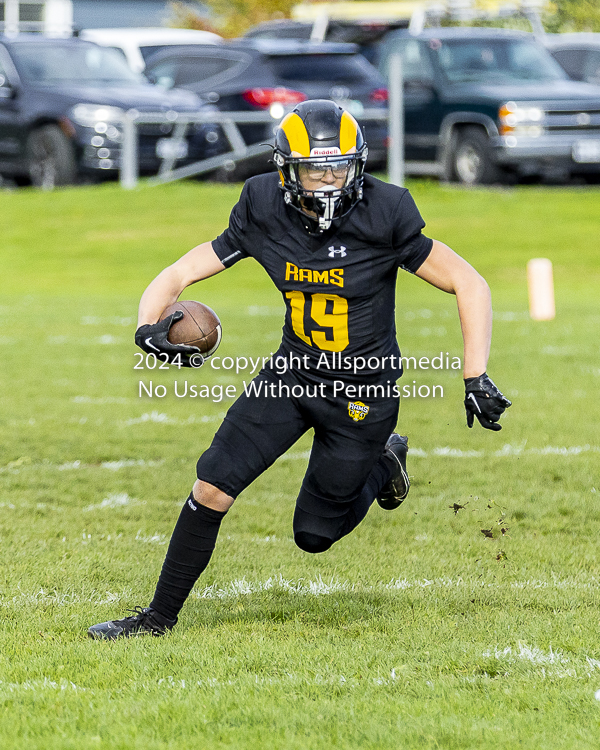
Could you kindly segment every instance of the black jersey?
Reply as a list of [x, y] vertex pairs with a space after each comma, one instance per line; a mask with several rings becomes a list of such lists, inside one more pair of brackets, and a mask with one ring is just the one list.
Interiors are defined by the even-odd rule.
[[[265, 174], [247, 180], [238, 202], [231, 212], [229, 226], [212, 244], [221, 262], [227, 267], [246, 257], [253, 257], [263, 266], [283, 296], [287, 308], [280, 353], [299, 355], [317, 377], [380, 380], [401, 375], [395, 325], [395, 287], [398, 267], [414, 273], [430, 253], [433, 242], [421, 233], [425, 224], [408, 190], [385, 183], [369, 175], [364, 176], [364, 197], [347, 216], [333, 223], [330, 229], [319, 235], [310, 235], [303, 226], [299, 213], [284, 203], [277, 174]], [[352, 363], [357, 358], [371, 359], [372, 367], [350, 378]]]

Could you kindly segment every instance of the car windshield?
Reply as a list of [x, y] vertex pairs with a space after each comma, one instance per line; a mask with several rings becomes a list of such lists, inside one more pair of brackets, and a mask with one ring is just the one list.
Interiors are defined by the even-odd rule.
[[130, 69], [122, 56], [113, 50], [90, 44], [58, 44], [54, 42], [48, 43], [15, 44], [12, 50], [16, 66], [21, 77], [29, 83], [53, 86], [65, 83], [77, 83], [107, 85], [129, 85], [133, 83], [140, 83], [144, 80]]
[[349, 84], [362, 82], [368, 79], [370, 71], [367, 62], [360, 55], [332, 54], [313, 54], [307, 55], [272, 56], [269, 61], [278, 79], [288, 82], [317, 81], [329, 81], [333, 83], [340, 83]]
[[139, 47], [141, 55], [145, 62], [148, 62], [149, 58], [155, 54], [162, 51], [172, 49], [176, 45], [160, 45], [145, 45]]
[[438, 52], [439, 60], [443, 70], [449, 81], [456, 83], [476, 81], [490, 83], [537, 82], [565, 79], [567, 76], [546, 50], [526, 40], [489, 39], [473, 40], [442, 40], [432, 39], [429, 44], [432, 49]]

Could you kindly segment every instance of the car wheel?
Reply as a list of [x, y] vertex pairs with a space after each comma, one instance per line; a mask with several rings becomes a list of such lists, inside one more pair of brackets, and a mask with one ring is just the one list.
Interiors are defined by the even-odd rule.
[[77, 167], [74, 149], [71, 143], [57, 125], [47, 125], [34, 130], [30, 135], [27, 142], [27, 154], [29, 173], [32, 184], [43, 189], [50, 190], [57, 186], [73, 184], [76, 180], [77, 174]]
[[467, 185], [489, 184], [500, 181], [501, 173], [492, 160], [491, 149], [488, 136], [483, 129], [475, 127], [468, 127], [458, 132], [453, 146], [451, 158], [453, 176], [458, 182]]

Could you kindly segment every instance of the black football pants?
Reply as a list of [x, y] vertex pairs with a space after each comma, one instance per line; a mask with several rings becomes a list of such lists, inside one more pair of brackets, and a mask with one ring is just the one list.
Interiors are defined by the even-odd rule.
[[[306, 432], [312, 428], [314, 436], [309, 462], [296, 503], [293, 525], [295, 541], [301, 548], [311, 552], [320, 552], [354, 529], [364, 517], [373, 501], [391, 474], [391, 464], [382, 457], [385, 444], [397, 421], [399, 398], [365, 397], [350, 399], [339, 395], [334, 399], [330, 388], [326, 397], [305, 395], [318, 392], [308, 384], [290, 377], [288, 372], [285, 384], [306, 386], [303, 395], [284, 397], [261, 394], [257, 396], [242, 394], [229, 410], [211, 445], [197, 463], [197, 477], [235, 498]], [[279, 384], [280, 377], [270, 370], [263, 370], [255, 379], [255, 384]], [[352, 417], [350, 403], [358, 400], [369, 410], [363, 418], [356, 422]]]

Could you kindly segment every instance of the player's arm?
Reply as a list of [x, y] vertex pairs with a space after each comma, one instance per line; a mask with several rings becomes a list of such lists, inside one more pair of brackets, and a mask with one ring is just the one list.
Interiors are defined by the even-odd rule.
[[432, 249], [428, 257], [416, 272], [417, 276], [439, 289], [456, 296], [464, 344], [464, 378], [476, 377], [485, 372], [490, 351], [492, 324], [491, 294], [487, 282], [470, 264], [441, 242], [434, 240]]
[[194, 248], [160, 273], [145, 290], [140, 301], [138, 316], [138, 325], [135, 336], [135, 343], [147, 353], [166, 354], [170, 362], [190, 366], [198, 366], [203, 360], [197, 347], [171, 344], [168, 340], [169, 329], [175, 322], [183, 317], [183, 313], [178, 311], [159, 322], [160, 317], [167, 306], [176, 302], [183, 290], [191, 284], [219, 273], [225, 268], [214, 251], [211, 242], [206, 242]]
[[475, 415], [483, 427], [494, 430], [502, 429], [497, 423], [504, 410], [512, 404], [500, 392], [486, 374], [487, 363], [490, 351], [492, 327], [491, 293], [488, 284], [472, 266], [443, 243], [434, 240], [430, 254], [415, 274], [437, 288], [456, 296], [464, 345], [464, 361], [463, 376], [465, 380], [467, 423], [471, 428]]
[[163, 270], [148, 286], [141, 297], [138, 314], [138, 326], [156, 323], [167, 306], [176, 302], [184, 289], [194, 283], [223, 271], [225, 268], [214, 251], [211, 242], [206, 242], [195, 247], [174, 263]]

